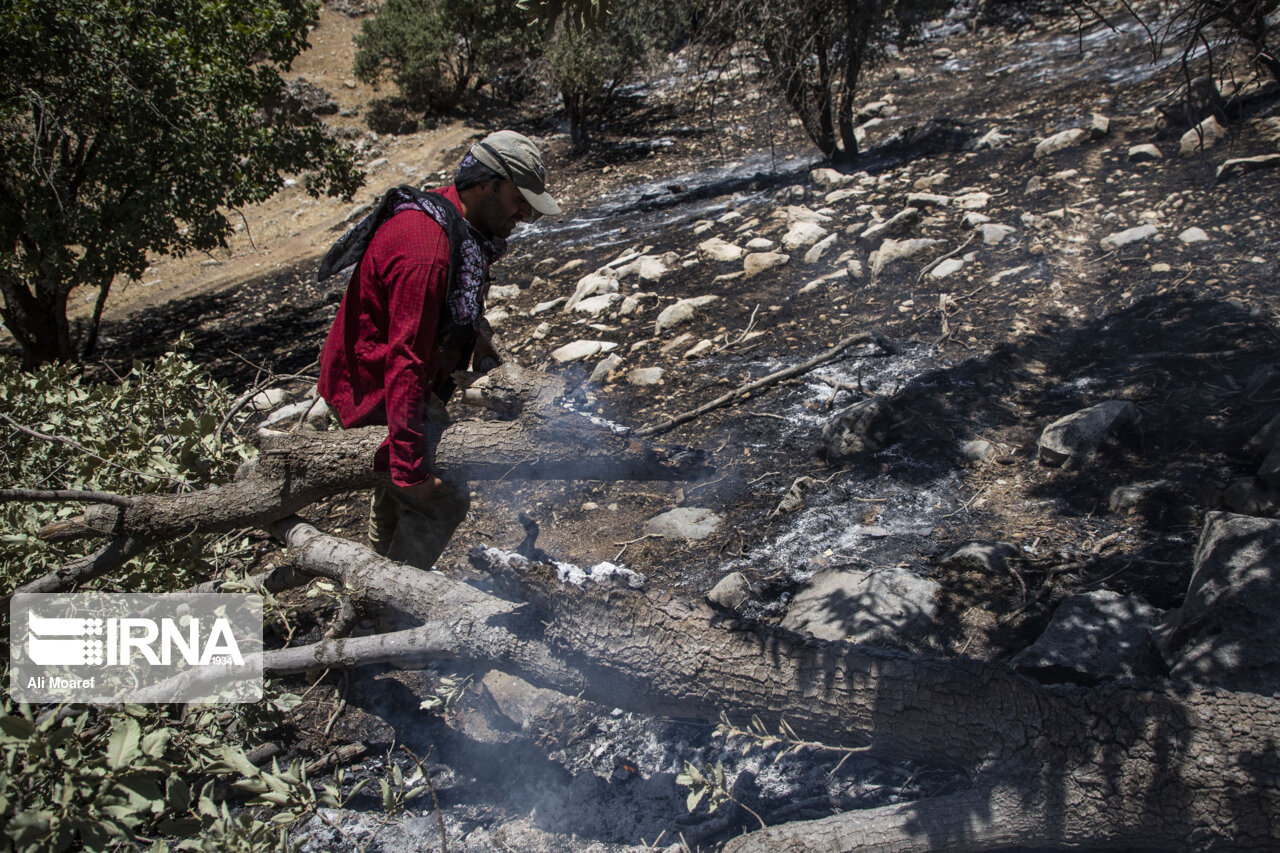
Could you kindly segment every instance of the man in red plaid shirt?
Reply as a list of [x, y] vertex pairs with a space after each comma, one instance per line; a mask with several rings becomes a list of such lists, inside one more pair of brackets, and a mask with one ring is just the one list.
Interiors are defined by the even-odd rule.
[[387, 193], [376, 211], [344, 235], [322, 261], [319, 276], [322, 280], [340, 269], [356, 265], [322, 352], [319, 391], [346, 428], [385, 424], [389, 434], [375, 455], [374, 469], [391, 473], [391, 485], [375, 488], [369, 527], [370, 545], [382, 555], [426, 569], [432, 567], [469, 508], [469, 490], [465, 482], [446, 483], [431, 472], [429, 446], [448, 420], [443, 403], [454, 388], [449, 376], [472, 361], [479, 371], [497, 364], [483, 315], [489, 265], [504, 253], [505, 240], [519, 223], [561, 210], [546, 190], [540, 151], [532, 141], [513, 131], [498, 131], [473, 146], [463, 160], [453, 185], [429, 193], [402, 186]]

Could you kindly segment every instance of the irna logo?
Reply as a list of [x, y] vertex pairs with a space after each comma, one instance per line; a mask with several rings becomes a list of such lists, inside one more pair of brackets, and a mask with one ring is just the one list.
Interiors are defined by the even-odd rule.
[[28, 655], [32, 663], [45, 666], [130, 665], [136, 655], [154, 666], [171, 666], [176, 654], [188, 665], [232, 664], [243, 665], [244, 660], [229, 620], [221, 616], [205, 621], [210, 627], [202, 633], [200, 617], [186, 617], [184, 627], [177, 619], [72, 617], [45, 617], [29, 611]]

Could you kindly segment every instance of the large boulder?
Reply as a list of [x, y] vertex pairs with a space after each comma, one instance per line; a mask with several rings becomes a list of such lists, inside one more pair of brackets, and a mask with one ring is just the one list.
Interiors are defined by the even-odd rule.
[[1066, 681], [1088, 684], [1124, 677], [1154, 677], [1162, 674], [1164, 668], [1151, 640], [1151, 631], [1164, 613], [1137, 597], [1123, 596], [1107, 589], [1068, 597], [1059, 605], [1048, 627], [1034, 643], [1014, 657], [1011, 662], [1017, 669], [1043, 681]]
[[781, 624], [783, 628], [833, 641], [848, 640], [857, 643], [911, 644], [922, 639], [932, 627], [936, 611], [937, 583], [903, 569], [889, 568], [871, 572], [831, 569], [818, 572], [796, 593]]
[[1234, 690], [1274, 695], [1280, 692], [1280, 520], [1216, 512], [1208, 514], [1194, 558], [1194, 571], [1183, 606], [1170, 611], [1153, 633], [1156, 645], [1174, 677]]

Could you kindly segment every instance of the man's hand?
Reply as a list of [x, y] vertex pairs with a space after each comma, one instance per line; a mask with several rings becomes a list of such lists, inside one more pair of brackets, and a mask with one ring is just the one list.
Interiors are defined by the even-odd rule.
[[410, 503], [424, 503], [443, 486], [443, 482], [437, 477], [429, 474], [426, 480], [411, 486], [396, 486], [398, 493]]

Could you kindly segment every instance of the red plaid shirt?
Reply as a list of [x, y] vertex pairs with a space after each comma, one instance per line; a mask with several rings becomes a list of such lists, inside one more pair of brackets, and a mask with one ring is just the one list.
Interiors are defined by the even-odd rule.
[[[378, 230], [352, 276], [322, 352], [319, 391], [347, 429], [386, 423], [389, 435], [375, 455], [374, 470], [390, 471], [394, 484], [408, 486], [422, 482], [430, 472], [424, 458], [423, 428], [429, 391], [441, 389], [458, 362], [457, 352], [441, 352], [438, 330], [447, 290], [450, 248], [445, 232], [431, 217], [414, 209], [391, 216]], [[437, 190], [462, 210], [456, 189], [451, 186]]]

